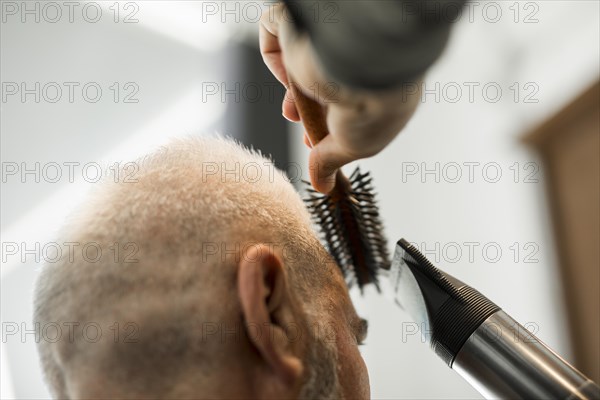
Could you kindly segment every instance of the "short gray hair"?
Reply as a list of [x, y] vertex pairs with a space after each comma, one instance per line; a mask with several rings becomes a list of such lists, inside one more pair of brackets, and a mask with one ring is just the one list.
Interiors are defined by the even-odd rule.
[[[99, 357], [97, 366], [118, 381], [125, 381], [135, 391], [151, 390], [155, 394], [167, 391], [168, 372], [177, 373], [176, 369], [153, 370], [152, 357], [168, 364], [172, 354], [179, 364], [198, 351], [208, 362], [217, 356], [209, 346], [199, 346], [191, 326], [202, 321], [220, 321], [239, 307], [235, 293], [235, 272], [243, 247], [259, 242], [285, 247], [282, 253], [291, 284], [305, 307], [326, 284], [335, 268], [311, 227], [309, 216], [298, 194], [282, 172], [258, 152], [244, 148], [232, 140], [219, 137], [192, 137], [174, 141], [157, 151], [108, 175], [97, 185], [81, 208], [75, 211], [62, 231], [60, 240], [88, 245], [88, 253], [75, 252], [43, 267], [36, 287], [34, 321], [42, 325], [71, 323], [76, 339], [64, 337], [55, 342], [42, 339], [39, 344], [41, 362], [53, 395], [62, 398], [70, 397], [65, 370], [72, 370], [80, 355], [92, 352]], [[86, 323], [96, 324], [112, 338], [117, 334], [121, 340], [111, 348], [124, 348], [131, 318], [144, 318], [145, 327], [154, 323], [155, 327], [134, 346], [108, 360], [103, 345], [92, 346], [77, 339], [85, 333]], [[215, 290], [232, 296], [228, 301], [214, 301]], [[140, 380], [128, 372], [127, 362], [140, 373]], [[123, 324], [113, 332], [115, 322]], [[139, 315], [150, 309], [152, 315]], [[193, 295], [195, 300], [187, 302], [186, 298]]]

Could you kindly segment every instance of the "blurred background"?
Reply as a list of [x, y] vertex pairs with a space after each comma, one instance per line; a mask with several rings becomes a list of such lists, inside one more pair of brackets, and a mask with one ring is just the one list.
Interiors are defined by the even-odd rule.
[[[359, 164], [373, 174], [390, 247], [403, 236], [446, 271], [479, 289], [591, 378], [600, 381], [599, 320], [599, 155], [598, 100], [600, 16], [599, 1], [544, 1], [471, 2], [457, 22], [446, 51], [426, 76], [420, 108], [402, 134], [383, 153]], [[302, 128], [281, 118], [282, 88], [264, 67], [258, 49], [258, 21], [267, 1], [138, 1], [54, 2], [1, 0], [1, 147], [2, 169], [1, 215], [2, 255], [1, 280], [1, 399], [49, 398], [37, 359], [35, 330], [31, 321], [33, 283], [41, 266], [54, 256], [54, 235], [67, 214], [97, 180], [100, 169], [136, 158], [174, 137], [218, 132], [233, 136], [272, 155], [294, 184], [307, 177], [307, 151], [302, 142]], [[420, 330], [401, 309], [372, 293], [353, 293], [358, 312], [369, 319], [370, 335], [362, 351], [370, 372], [372, 398], [480, 398], [479, 394], [449, 368], [421, 341]]]

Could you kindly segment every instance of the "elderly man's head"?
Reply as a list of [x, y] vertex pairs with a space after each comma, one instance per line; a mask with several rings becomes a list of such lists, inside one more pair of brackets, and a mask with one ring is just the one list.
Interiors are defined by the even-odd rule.
[[94, 191], [83, 207], [71, 217], [61, 237], [66, 242], [76, 242], [81, 250], [67, 253], [59, 262], [45, 266], [36, 289], [35, 320], [42, 326], [59, 326], [62, 336], [42, 339], [39, 346], [44, 370], [54, 395], [61, 398], [310, 398], [369, 397], [369, 387], [366, 369], [356, 346], [365, 336], [365, 322], [356, 316], [341, 274], [315, 236], [305, 208], [290, 183], [266, 159], [227, 140], [216, 138], [199, 138], [178, 141], [106, 178]]

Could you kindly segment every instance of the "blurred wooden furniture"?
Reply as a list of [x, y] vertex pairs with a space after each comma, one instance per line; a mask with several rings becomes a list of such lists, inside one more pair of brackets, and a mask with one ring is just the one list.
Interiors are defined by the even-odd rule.
[[576, 367], [596, 382], [600, 382], [600, 87], [598, 82], [555, 116], [526, 136], [525, 140], [539, 152], [543, 161], [553, 222], [569, 316], [570, 329], [575, 358]]

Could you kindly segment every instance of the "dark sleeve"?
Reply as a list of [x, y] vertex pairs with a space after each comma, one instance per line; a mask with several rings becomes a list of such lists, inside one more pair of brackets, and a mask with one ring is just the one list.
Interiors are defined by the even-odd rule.
[[349, 86], [368, 89], [385, 89], [413, 80], [423, 74], [441, 54], [446, 44], [450, 31], [451, 23], [459, 19], [466, 1], [462, 0], [415, 0], [411, 1], [389, 0], [284, 0], [297, 29], [308, 34], [321, 63], [331, 78]]

